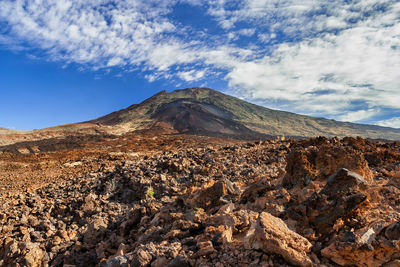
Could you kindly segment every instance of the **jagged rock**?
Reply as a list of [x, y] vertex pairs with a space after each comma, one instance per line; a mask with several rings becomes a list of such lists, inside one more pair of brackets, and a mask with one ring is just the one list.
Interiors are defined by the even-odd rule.
[[176, 257], [168, 263], [167, 267], [189, 267], [188, 259], [185, 257], [181, 255], [179, 255]]
[[215, 253], [216, 251], [213, 246], [211, 241], [205, 241], [203, 242], [198, 242], [197, 246], [198, 244], [199, 249], [193, 257], [198, 258], [196, 257], [206, 256]]
[[132, 229], [139, 223], [141, 218], [142, 218], [142, 213], [140, 209], [138, 208], [131, 210], [127, 213], [124, 221], [122, 222], [121, 227], [121, 234], [125, 236], [129, 234]]
[[25, 266], [34, 267], [38, 267], [42, 265], [42, 260], [45, 254], [45, 251], [39, 247], [39, 244], [35, 243], [29, 243], [31, 242], [23, 244], [23, 249], [22, 254], [23, 262], [22, 262]]
[[359, 244], [364, 245], [371, 245], [371, 244], [374, 239], [375, 235], [375, 231], [371, 228], [370, 228], [360, 237], [359, 241], [358, 239]]
[[[177, 151], [171, 141], [163, 141], [165, 150], [147, 152], [123, 162], [111, 155], [94, 159], [77, 153], [75, 161], [81, 160], [83, 164], [70, 169], [84, 168], [87, 164], [97, 163], [75, 177], [68, 175], [39, 189], [13, 194], [0, 194], [0, 266], [24, 266], [35, 261], [42, 266], [143, 266], [265, 266], [308, 265], [311, 259], [315, 266], [351, 265], [356, 266], [378, 266], [384, 264], [391, 267], [398, 265], [399, 253], [400, 188], [396, 179], [400, 166], [396, 160], [400, 151], [400, 143], [396, 144], [363, 140], [343, 140], [322, 138], [302, 141], [271, 141], [246, 144], [236, 141], [229, 145], [212, 145], [205, 141], [198, 147], [194, 147], [182, 137], [182, 144]], [[368, 161], [372, 162], [375, 154], [381, 158], [370, 167], [375, 177], [371, 180], [360, 171], [341, 170], [330, 176], [343, 161], [352, 161], [349, 157], [354, 154], [353, 166], [359, 165], [365, 172], [360, 152], [369, 155]], [[287, 151], [297, 150], [300, 154], [289, 160], [294, 167], [295, 159], [304, 156], [292, 170], [294, 186], [282, 186]], [[152, 144], [158, 142], [144, 138], [134, 142]], [[128, 155], [131, 147], [120, 146], [125, 151], [114, 154]], [[269, 212], [268, 220], [259, 212]], [[310, 244], [305, 238], [314, 244], [309, 252]], [[128, 140], [137, 137], [130, 134]], [[169, 164], [165, 169], [163, 162]], [[60, 159], [60, 165], [66, 163]], [[296, 185], [296, 179], [302, 182]], [[240, 188], [245, 188], [243, 195]]]
[[85, 197], [84, 204], [82, 206], [82, 210], [87, 213], [93, 213], [93, 211], [99, 206], [96, 204], [96, 200], [97, 196], [96, 195], [91, 193]]
[[6, 258], [11, 258], [15, 256], [20, 253], [20, 250], [18, 246], [18, 242], [14, 240], [7, 240], [7, 239], [3, 242], [5, 243], [4, 256]]
[[368, 194], [367, 191], [368, 187], [363, 177], [346, 169], [342, 168], [328, 178], [328, 181], [324, 188], [320, 191], [315, 193], [303, 203], [289, 210], [289, 215], [295, 219], [311, 224], [320, 233], [325, 235], [331, 232], [333, 226], [337, 219], [351, 215], [351, 212], [367, 199]]
[[289, 229], [285, 223], [280, 219], [266, 212], [262, 212], [257, 220], [256, 224], [253, 229], [249, 230], [245, 240], [247, 247], [254, 249], [260, 249], [268, 253], [275, 253], [281, 255], [290, 263], [299, 266], [313, 266], [311, 259], [307, 255], [312, 245], [307, 239]]
[[104, 236], [108, 226], [107, 221], [105, 218], [96, 218], [90, 223], [86, 232], [85, 232], [83, 240], [86, 243], [94, 244], [102, 240]]
[[143, 249], [139, 249], [136, 253], [136, 256], [133, 260], [131, 264], [131, 266], [144, 266], [148, 265], [151, 261], [153, 257], [152, 256], [149, 252]]
[[313, 147], [306, 150], [302, 148], [298, 148], [290, 152], [287, 158], [286, 173], [283, 179], [283, 185], [287, 187], [291, 187], [298, 184], [306, 185], [313, 179], [317, 176], [317, 171], [314, 165], [315, 157], [316, 159], [317, 149]]
[[305, 148], [300, 147], [296, 148], [290, 152], [287, 158], [286, 173], [282, 182], [283, 186], [290, 188], [297, 185], [304, 186], [316, 179], [323, 180], [327, 178], [340, 168], [346, 168], [361, 175], [368, 181], [372, 180], [373, 175], [368, 166], [368, 164], [361, 152], [350, 148], [340, 147], [334, 147], [327, 145], [316, 146], [312, 146]]
[[397, 236], [389, 236], [385, 233], [390, 229], [396, 228], [396, 223], [389, 224], [383, 221], [378, 222], [374, 222], [368, 227], [351, 232], [337, 235], [331, 240], [329, 245], [321, 250], [322, 255], [327, 258], [342, 266], [347, 266], [352, 265], [373, 267], [371, 266], [381, 266], [384, 264], [392, 261], [400, 256], [400, 239], [390, 239]]
[[260, 182], [252, 184], [244, 190], [244, 191], [241, 197], [240, 203], [255, 202], [265, 191], [273, 189], [272, 188], [272, 187], [269, 183], [265, 183], [264, 180], [260, 181]]
[[225, 244], [233, 242], [233, 235], [241, 233], [248, 229], [249, 229], [251, 222], [253, 222], [257, 219], [258, 213], [251, 211], [241, 209], [235, 212], [235, 205], [231, 203], [232, 204], [227, 204], [221, 207], [216, 214], [209, 218], [207, 224], [212, 226], [217, 227], [217, 233], [214, 237], [213, 243], [217, 243], [220, 242]]
[[400, 266], [400, 259], [396, 259], [398, 260], [394, 260], [387, 263], [382, 266], [384, 267], [396, 267]]
[[129, 266], [129, 262], [127, 257], [125, 256], [117, 256], [112, 258], [106, 261], [106, 267], [127, 267]]
[[216, 214], [210, 218], [209, 224], [214, 226], [221, 230], [217, 235], [217, 243], [220, 239], [223, 243], [229, 243], [233, 241], [232, 237], [235, 225], [237, 224], [237, 220], [235, 216], [233, 214], [234, 205], [232, 204], [228, 204], [223, 206], [222, 206]]
[[156, 259], [151, 263], [151, 267], [163, 267], [167, 266], [169, 261], [168, 260], [166, 257], [162, 256], [163, 257], [159, 257]]
[[399, 240], [400, 238], [400, 222], [396, 222], [388, 226], [386, 230], [385, 231], [385, 237], [390, 240]]
[[189, 201], [196, 207], [204, 208], [205, 209], [217, 206], [224, 204], [228, 202], [227, 200], [223, 199], [224, 196], [231, 195], [232, 197], [239, 196], [240, 190], [233, 183], [226, 179], [222, 180], [217, 182], [212, 185], [212, 186], [200, 191], [193, 197]]
[[362, 266], [369, 267], [380, 266], [393, 260], [400, 257], [400, 241], [392, 242], [382, 239], [373, 242], [372, 245], [367, 246], [366, 244], [359, 243], [341, 242], [340, 240], [336, 240], [327, 247], [321, 250], [321, 254], [325, 257], [342, 266]]

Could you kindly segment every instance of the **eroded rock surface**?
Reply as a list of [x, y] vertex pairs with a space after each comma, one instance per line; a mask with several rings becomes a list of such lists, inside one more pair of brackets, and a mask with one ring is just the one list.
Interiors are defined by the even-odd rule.
[[[302, 217], [306, 219], [309, 224], [321, 234], [329, 234], [333, 229], [334, 224], [338, 219], [342, 219], [346, 220], [346, 218], [352, 216], [353, 211], [362, 203], [367, 200], [368, 195], [367, 193], [368, 187], [363, 177], [346, 169], [342, 168], [328, 178], [326, 185], [318, 192], [316, 192], [298, 207], [293, 208], [300, 213], [296, 214], [296, 218]], [[305, 207], [305, 213], [302, 213], [302, 207]]]
[[[271, 140], [263, 142], [211, 141], [207, 142], [168, 136], [139, 142], [137, 146], [126, 146], [122, 152], [107, 152], [106, 156], [96, 156], [84, 150], [75, 151], [76, 157], [73, 162], [58, 160], [57, 168], [75, 169], [80, 171], [45, 184], [37, 189], [24, 190], [14, 193], [3, 192], [0, 196], [0, 266], [225, 266], [398, 266], [400, 258], [400, 201], [399, 164], [400, 143], [386, 143], [357, 138], [333, 139], [320, 138], [297, 141], [291, 140], [281, 141]], [[38, 154], [31, 158], [23, 154], [24, 160], [41, 160], [41, 166], [47, 166], [45, 158], [54, 159], [54, 154]], [[152, 152], [143, 153], [143, 143], [151, 144]], [[5, 152], [6, 159], [16, 159], [15, 155]], [[16, 177], [26, 169], [22, 168], [14, 170]], [[53, 164], [43, 169], [45, 175]], [[7, 167], [7, 176], [13, 169]], [[135, 147], [142, 149], [139, 155]]]
[[309, 252], [312, 245], [307, 239], [289, 229], [285, 223], [280, 219], [266, 212], [262, 212], [259, 216], [253, 231], [249, 231], [247, 238], [246, 236], [247, 245], [251, 248], [260, 249], [268, 253], [273, 253], [281, 255], [285, 259], [292, 264], [300, 266], [313, 266], [311, 259], [307, 256], [307, 252]]
[[298, 185], [305, 186], [314, 180], [324, 180], [341, 168], [346, 168], [357, 173], [369, 181], [372, 179], [373, 175], [370, 169], [362, 151], [354, 149], [352, 146], [344, 146], [335, 139], [328, 140], [321, 138], [319, 146], [312, 145], [307, 147], [300, 146], [294, 146], [294, 148], [289, 154], [287, 158], [286, 174], [283, 180], [283, 185], [287, 187], [292, 187]]

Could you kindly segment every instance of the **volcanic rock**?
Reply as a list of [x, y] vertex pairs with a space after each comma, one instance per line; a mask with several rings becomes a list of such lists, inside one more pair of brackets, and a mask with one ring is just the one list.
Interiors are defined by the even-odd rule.
[[373, 175], [368, 166], [368, 164], [361, 152], [348, 147], [334, 146], [327, 144], [323, 144], [318, 146], [298, 147], [292, 150], [287, 157], [286, 174], [283, 179], [283, 186], [290, 188], [297, 185], [305, 186], [315, 180], [324, 180], [326, 179], [340, 168], [346, 168], [361, 175], [368, 181], [372, 180]]
[[370, 228], [359, 237], [357, 237], [355, 242], [351, 242], [344, 240], [342, 240], [338, 237], [332, 240], [332, 243], [320, 251], [322, 255], [327, 258], [342, 266], [348, 266], [352, 265], [357, 266], [365, 266], [370, 267], [377, 266], [381, 266], [394, 260], [400, 257], [400, 240], [389, 240], [382, 236], [375, 236], [375, 232]]
[[385, 237], [389, 240], [399, 240], [400, 238], [400, 222], [396, 222], [387, 227], [387, 229], [385, 231]]
[[281, 255], [289, 262], [298, 266], [313, 266], [311, 259], [307, 255], [312, 245], [309, 241], [300, 235], [290, 230], [282, 220], [269, 214], [270, 213], [262, 212], [259, 217], [253, 231], [249, 231], [246, 237], [247, 246], [253, 249], [261, 249], [268, 253], [275, 253]]
[[[226, 179], [221, 180], [223, 181], [219, 181], [207, 188], [200, 191], [189, 200], [194, 206], [206, 209], [212, 207], [218, 206], [226, 203], [231, 199], [239, 196], [241, 192], [233, 183]], [[228, 196], [228, 199], [224, 199], [225, 196]]]
[[[396, 181], [396, 175], [400, 170], [400, 165], [391, 154], [368, 166], [361, 156], [369, 154], [371, 158], [378, 151], [390, 151], [394, 154], [400, 154], [400, 143], [379, 142], [371, 140], [318, 138], [306, 140], [271, 140], [254, 142], [171, 135], [152, 136], [132, 134], [92, 146], [88, 143], [75, 151], [38, 152], [25, 155], [5, 153], [0, 156], [0, 176], [14, 172], [13, 178], [4, 178], [1, 182], [12, 188], [0, 194], [0, 266], [24, 266], [28, 264], [40, 266], [287, 266], [295, 265], [310, 266], [396, 266], [399, 258], [400, 187]], [[301, 155], [305, 156], [296, 168], [286, 167], [293, 183], [283, 186], [282, 181], [287, 160], [293, 165]], [[38, 189], [12, 185], [32, 174], [31, 180], [24, 180], [29, 187], [32, 179], [41, 184]], [[342, 155], [349, 163], [351, 154], [355, 154], [354, 169], [342, 169]], [[64, 167], [66, 162], [83, 162], [75, 167]], [[66, 173], [63, 177], [54, 174], [61, 170]], [[296, 182], [295, 175], [302, 181]], [[328, 159], [324, 161], [324, 152]], [[41, 167], [36, 166], [40, 160]]]
[[353, 210], [355, 210], [360, 204], [366, 200], [368, 196], [367, 191], [368, 187], [363, 178], [359, 175], [346, 169], [342, 168], [328, 178], [328, 181], [322, 191], [316, 192], [303, 203], [296, 207], [292, 207], [289, 212], [290, 216], [296, 219], [305, 220], [320, 233], [324, 235], [330, 233], [333, 229], [332, 227], [339, 218], [343, 218], [347, 216], [351, 216]]

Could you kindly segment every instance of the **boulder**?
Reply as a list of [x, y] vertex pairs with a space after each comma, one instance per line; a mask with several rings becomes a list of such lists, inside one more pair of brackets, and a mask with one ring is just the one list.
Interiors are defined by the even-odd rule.
[[150, 263], [152, 259], [152, 255], [147, 251], [143, 249], [140, 248], [136, 253], [136, 256], [131, 263], [131, 266], [138, 266], [136, 267], [142, 266], [146, 266]]
[[333, 230], [332, 227], [338, 219], [352, 216], [352, 212], [364, 202], [368, 197], [368, 186], [363, 177], [346, 169], [342, 168], [328, 178], [328, 181], [322, 190], [318, 192], [316, 192], [300, 205], [290, 208], [288, 212], [289, 217], [309, 225], [323, 235], [327, 235]]
[[129, 266], [129, 262], [127, 257], [122, 255], [120, 256], [112, 257], [111, 259], [107, 260], [106, 265], [106, 267], [127, 267]]
[[388, 226], [386, 230], [385, 231], [385, 237], [390, 240], [399, 240], [400, 238], [400, 221], [398, 222], [396, 222]]
[[104, 218], [94, 218], [88, 226], [87, 230], [84, 234], [83, 240], [85, 243], [94, 244], [98, 243], [99, 241], [103, 240], [105, 234], [107, 230], [108, 224], [106, 219]]
[[23, 255], [24, 265], [24, 266], [33, 267], [38, 267], [42, 266], [42, 260], [45, 254], [45, 251], [39, 247], [39, 244], [35, 243], [27, 242], [29, 243], [23, 244], [24, 249], [23, 250], [24, 257]]
[[[368, 267], [381, 266], [384, 264], [392, 262], [400, 257], [400, 241], [398, 240], [394, 242], [389, 241], [383, 238], [378, 238], [377, 240], [373, 240], [372, 244], [364, 244], [361, 242], [346, 242], [337, 238], [328, 246], [321, 250], [321, 255], [331, 260], [341, 266], [363, 266]], [[394, 265], [388, 265], [389, 267]]]
[[250, 226], [251, 222], [253, 222], [257, 219], [258, 213], [249, 210], [243, 209], [239, 209], [235, 211], [236, 208], [234, 204], [230, 203], [225, 205], [220, 208], [216, 214], [210, 217], [207, 223], [208, 225], [212, 225], [218, 229], [218, 234], [214, 238], [213, 243], [229, 243], [233, 241], [234, 237], [233, 235], [238, 234], [247, 230]]
[[304, 186], [314, 180], [325, 180], [337, 170], [341, 168], [346, 168], [364, 177], [368, 182], [372, 180], [373, 175], [362, 153], [349, 147], [336, 147], [327, 145], [323, 145], [318, 147], [312, 146], [305, 148], [301, 147], [293, 149], [289, 154], [287, 158], [286, 173], [282, 182], [283, 186], [290, 188], [297, 185]]
[[[207, 209], [227, 203], [230, 199], [235, 198], [239, 196], [241, 192], [238, 187], [227, 179], [222, 179], [211, 186], [205, 189], [199, 191], [188, 201], [193, 205], [200, 208]], [[223, 198], [227, 196], [227, 200]]]
[[248, 231], [245, 241], [246, 246], [251, 249], [260, 249], [267, 253], [273, 253], [281, 255], [286, 260], [292, 264], [298, 266], [314, 266], [307, 254], [312, 246], [312, 245], [307, 239], [296, 233], [288, 228], [284, 221], [279, 218], [275, 217], [268, 213], [262, 212], [259, 216], [254, 227]]

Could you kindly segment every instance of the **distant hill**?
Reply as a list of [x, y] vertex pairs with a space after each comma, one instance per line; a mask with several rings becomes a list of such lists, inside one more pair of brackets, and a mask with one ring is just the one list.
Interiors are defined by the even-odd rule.
[[17, 133], [18, 131], [5, 128], [0, 127], [0, 134], [6, 134]]
[[170, 93], [163, 91], [142, 102], [91, 121], [88, 123], [94, 123], [99, 125], [118, 126], [125, 131], [138, 130], [161, 129], [165, 131], [190, 134], [215, 135], [243, 138], [257, 138], [273, 136], [304, 137], [326, 136], [330, 137], [359, 136], [367, 138], [396, 140], [400, 140], [400, 129], [396, 129], [371, 125], [357, 124], [307, 116], [265, 108], [207, 88], [195, 88], [177, 90]]

